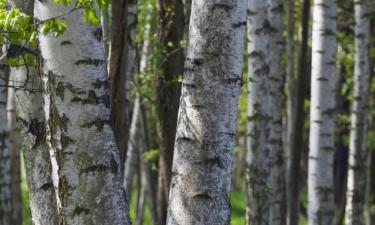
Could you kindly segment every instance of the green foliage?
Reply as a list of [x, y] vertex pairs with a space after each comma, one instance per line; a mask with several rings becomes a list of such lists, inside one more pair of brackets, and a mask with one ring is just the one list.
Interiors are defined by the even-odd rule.
[[51, 19], [42, 24], [40, 32], [45, 35], [49, 34], [55, 37], [57, 37], [64, 33], [68, 27], [68, 25], [63, 21], [55, 19]]
[[143, 152], [142, 158], [150, 163], [151, 165], [152, 170], [155, 170], [155, 172], [158, 168], [159, 154], [159, 150], [157, 149], [150, 149], [150, 150], [144, 153]]

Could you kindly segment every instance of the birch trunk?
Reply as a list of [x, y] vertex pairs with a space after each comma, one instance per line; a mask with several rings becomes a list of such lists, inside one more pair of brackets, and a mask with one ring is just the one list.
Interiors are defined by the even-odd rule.
[[247, 194], [246, 225], [266, 225], [270, 224], [270, 216], [269, 212], [270, 208], [269, 195], [270, 194], [269, 177], [270, 173], [269, 168], [270, 146], [267, 141], [270, 134], [270, 123], [273, 118], [271, 114], [270, 89], [270, 63], [271, 57], [269, 52], [271, 40], [270, 37], [270, 23], [268, 17], [267, 1], [261, 0], [250, 0], [248, 7], [248, 19], [247, 23], [248, 27], [248, 74], [249, 78], [248, 85], [248, 116], [247, 151]]
[[16, 126], [15, 101], [15, 88], [9, 86], [17, 85], [11, 78], [11, 74], [9, 74], [10, 78], [8, 83], [9, 87], [8, 86], [7, 105], [7, 116], [8, 126], [10, 129], [9, 138], [9, 142], [10, 140], [9, 146], [11, 154], [10, 156], [11, 168], [11, 180], [12, 212], [12, 220], [13, 224], [22, 224], [22, 215], [21, 213], [22, 209], [21, 202], [21, 182], [20, 159], [20, 149], [19, 142], [17, 138], [19, 135], [19, 130]]
[[[44, 98], [47, 127], [47, 139], [49, 144], [53, 169], [53, 178], [56, 186], [58, 208], [59, 212], [58, 219], [60, 225], [79, 224], [126, 225], [130, 224], [126, 199], [121, 180], [122, 174], [119, 154], [114, 135], [110, 125], [111, 107], [107, 82], [105, 63], [105, 56], [100, 27], [82, 23], [82, 10], [77, 10], [60, 18], [70, 26], [65, 33], [57, 38], [43, 35], [39, 37], [41, 51], [44, 61], [46, 93]], [[65, 12], [69, 8], [73, 7], [73, 2], [66, 7], [49, 0], [41, 2], [36, 0], [35, 7], [35, 16], [40, 20], [45, 20]]]
[[190, 23], [189, 41], [180, 105], [175, 146], [167, 224], [172, 225], [182, 224], [186, 225], [203, 224], [211, 224], [224, 225], [230, 223], [230, 191], [237, 108], [237, 104], [241, 83], [245, 20], [246, 1], [242, 0], [228, 1], [204, 1], [194, 0], [192, 4], [192, 11]]
[[[308, 75], [308, 68], [309, 56], [308, 52], [309, 34], [310, 4], [310, 0], [303, 0], [302, 4], [301, 37], [301, 44], [298, 65], [298, 77], [290, 84], [294, 85], [293, 90], [289, 92], [289, 98], [293, 98], [294, 103], [290, 103], [289, 106], [295, 108], [289, 108], [293, 115], [287, 114], [290, 116], [288, 121], [291, 131], [288, 131], [288, 154], [287, 177], [287, 225], [298, 225], [299, 213], [299, 191], [301, 154], [303, 150], [304, 118], [305, 120], [304, 110], [305, 90], [308, 85], [306, 82]], [[290, 57], [294, 57], [292, 53]]]
[[282, 53], [284, 48], [283, 27], [283, 0], [268, 0], [269, 4], [268, 9], [269, 20], [271, 28], [270, 43], [270, 76], [269, 80], [270, 90], [270, 111], [271, 109], [270, 131], [268, 139], [268, 143], [270, 152], [269, 158], [270, 180], [270, 191], [269, 195], [270, 201], [270, 223], [274, 225], [284, 225], [286, 218], [286, 201], [285, 178], [284, 150], [283, 147], [283, 126], [282, 121], [283, 113], [281, 109], [284, 107], [283, 99], [284, 75], [284, 71], [282, 63]]
[[0, 225], [7, 225], [12, 224], [12, 193], [11, 180], [12, 182], [11, 173], [11, 150], [9, 144], [9, 137], [10, 129], [8, 125], [7, 116], [7, 86], [9, 71], [7, 66], [1, 68], [0, 73]]
[[346, 223], [349, 225], [360, 225], [364, 224], [365, 189], [366, 187], [366, 157], [367, 159], [366, 146], [367, 120], [369, 101], [368, 103], [369, 95], [370, 71], [369, 57], [370, 41], [370, 1], [362, 0], [354, 0], [355, 8], [355, 54], [354, 77], [354, 90], [352, 104], [351, 123], [351, 127], [349, 147], [349, 165], [347, 191], [346, 218]]
[[155, 82], [156, 96], [156, 109], [157, 127], [159, 147], [159, 167], [157, 196], [158, 210], [158, 224], [161, 225], [165, 224], [167, 214], [168, 200], [171, 178], [171, 174], [177, 121], [178, 107], [180, 96], [181, 86], [178, 80], [183, 73], [184, 53], [180, 43], [183, 39], [184, 29], [184, 8], [181, 0], [158, 0], [158, 32], [160, 47], [160, 51], [164, 52], [159, 62], [160, 69], [157, 73]]
[[336, 45], [336, 0], [315, 0], [315, 4], [313, 8], [312, 50], [311, 100], [310, 115], [310, 129], [308, 181], [308, 225], [325, 225], [333, 223], [334, 211], [333, 178], [334, 134], [335, 89]]

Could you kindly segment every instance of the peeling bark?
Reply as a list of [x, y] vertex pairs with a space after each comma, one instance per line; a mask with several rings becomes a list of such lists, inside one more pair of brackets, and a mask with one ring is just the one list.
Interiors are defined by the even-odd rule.
[[[56, 189], [59, 214], [58, 219], [60, 225], [81, 224], [130, 225], [127, 202], [122, 184], [122, 173], [119, 154], [114, 135], [110, 125], [111, 107], [105, 65], [105, 54], [102, 39], [97, 34], [102, 32], [100, 26], [93, 26], [82, 22], [82, 10], [77, 10], [60, 18], [70, 26], [59, 38], [43, 35], [39, 35], [40, 47], [44, 62], [44, 79], [46, 91], [44, 95], [45, 110], [47, 125], [47, 139], [50, 149], [53, 171], [53, 178]], [[51, 0], [46, 1], [35, 1], [35, 15], [38, 19], [43, 20], [58, 15], [67, 10], [62, 4], [56, 4]], [[74, 7], [72, 3], [65, 6], [69, 8]], [[68, 40], [69, 44], [60, 44]]]
[[205, 1], [194, 0], [192, 4], [192, 10], [189, 35], [189, 42], [183, 82], [177, 127], [168, 212], [167, 225], [173, 225], [182, 224], [186, 225], [203, 224], [230, 224], [230, 197], [231, 178], [238, 98], [241, 84], [245, 20], [246, 1], [242, 0], [222, 1], [209, 0]]

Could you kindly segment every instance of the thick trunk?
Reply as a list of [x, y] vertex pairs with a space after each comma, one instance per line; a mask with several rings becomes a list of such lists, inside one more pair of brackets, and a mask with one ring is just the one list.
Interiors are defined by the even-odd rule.
[[177, 119], [178, 108], [181, 90], [181, 86], [178, 80], [183, 73], [183, 65], [184, 55], [180, 43], [183, 39], [184, 27], [184, 8], [181, 0], [158, 0], [158, 13], [159, 27], [158, 27], [160, 47], [160, 51], [164, 52], [162, 56], [159, 60], [160, 71], [157, 71], [157, 75], [155, 83], [156, 95], [156, 102], [157, 126], [159, 142], [159, 168], [157, 197], [158, 209], [158, 224], [161, 225], [165, 224], [167, 212], [169, 191], [171, 179], [171, 174]]
[[284, 48], [283, 27], [283, 0], [268, 0], [269, 2], [268, 12], [271, 29], [270, 42], [270, 71], [269, 84], [270, 90], [269, 95], [271, 118], [270, 123], [270, 133], [267, 141], [269, 148], [269, 164], [270, 174], [269, 181], [270, 193], [269, 191], [270, 205], [269, 218], [270, 224], [277, 225], [284, 225], [286, 217], [286, 202], [285, 179], [285, 168], [283, 142], [283, 126], [282, 122], [283, 112], [281, 109], [284, 107], [283, 98], [284, 74], [285, 74], [282, 63], [282, 53]]
[[[130, 224], [126, 199], [121, 180], [122, 174], [119, 154], [114, 135], [110, 125], [111, 107], [107, 82], [105, 63], [105, 56], [100, 27], [82, 23], [82, 10], [77, 10], [60, 18], [70, 26], [62, 35], [56, 38], [44, 34], [39, 37], [41, 51], [44, 61], [46, 92], [44, 98], [47, 127], [47, 141], [50, 146], [54, 182], [57, 188], [57, 202], [59, 209], [59, 225], [74, 224], [88, 224], [119, 225]], [[43, 20], [56, 16], [67, 10], [64, 6], [50, 1], [35, 2], [35, 15], [38, 19]], [[66, 5], [67, 8], [73, 7], [73, 3]]]
[[308, 225], [325, 225], [333, 223], [334, 209], [333, 176], [334, 135], [335, 87], [335, 79], [336, 75], [335, 71], [336, 63], [336, 0], [315, 0], [315, 4], [313, 10], [312, 51], [311, 97], [310, 116], [310, 129], [308, 183]]
[[242, 56], [243, 56], [246, 1], [242, 0], [228, 1], [205, 1], [193, 0], [189, 36], [189, 42], [179, 111], [173, 165], [167, 224], [172, 225], [182, 224], [186, 225], [201, 224], [229, 224], [230, 218], [230, 197], [231, 178], [238, 98], [242, 79]]
[[369, 94], [370, 72], [369, 56], [370, 42], [370, 19], [369, 17], [370, 1], [362, 0], [355, 0], [355, 54], [354, 77], [354, 88], [352, 104], [350, 141], [349, 144], [349, 165], [347, 191], [346, 218], [346, 223], [349, 225], [360, 225], [364, 224], [365, 191], [366, 185], [366, 144], [367, 120], [369, 101], [368, 103]]
[[[13, 140], [17, 142], [17, 147], [22, 149], [28, 186], [30, 206], [33, 224], [38, 225], [53, 225], [58, 223], [57, 216], [57, 206], [54, 187], [52, 182], [51, 165], [48, 147], [45, 139], [46, 135], [44, 114], [43, 107], [43, 98], [41, 92], [42, 82], [35, 68], [29, 65], [27, 68], [23, 67], [11, 68], [10, 74], [10, 78], [14, 86], [22, 86], [25, 88], [18, 88], [14, 89], [14, 95], [13, 106], [9, 105], [9, 109], [14, 110], [14, 118], [13, 125], [17, 132]], [[34, 5], [34, 1], [25, 1], [13, 0], [8, 2], [14, 7], [20, 8], [23, 11], [31, 15], [33, 14]], [[18, 52], [17, 55], [23, 54]]]
[[12, 170], [11, 159], [11, 150], [9, 144], [9, 139], [10, 129], [8, 125], [7, 114], [7, 87], [6, 89], [8, 78], [8, 67], [5, 66], [0, 69], [0, 225], [7, 225], [12, 224], [12, 181], [11, 174]]
[[306, 86], [308, 62], [308, 48], [310, 9], [310, 0], [303, 0], [302, 12], [301, 29], [302, 29], [301, 36], [302, 37], [299, 58], [299, 64], [298, 77], [296, 78], [296, 82], [290, 83], [295, 86], [294, 91], [289, 92], [289, 98], [293, 98], [294, 104], [290, 104], [295, 108], [288, 108], [295, 113], [290, 115], [288, 123], [292, 131], [288, 131], [288, 155], [287, 178], [287, 225], [298, 225], [299, 213], [299, 194], [300, 172], [300, 168], [301, 154], [303, 150], [304, 119], [304, 110], [305, 90], [308, 85]]
[[255, 224], [262, 225], [268, 225], [270, 217], [269, 211], [270, 203], [269, 195], [270, 193], [269, 178], [270, 172], [269, 167], [270, 147], [267, 142], [270, 134], [270, 126], [273, 115], [271, 114], [270, 89], [270, 56], [270, 24], [267, 11], [267, 1], [261, 0], [250, 0], [248, 8], [248, 53], [249, 57], [248, 62], [248, 73], [249, 77], [248, 84], [248, 116], [247, 151], [247, 196], [246, 219], [246, 224], [251, 225]]

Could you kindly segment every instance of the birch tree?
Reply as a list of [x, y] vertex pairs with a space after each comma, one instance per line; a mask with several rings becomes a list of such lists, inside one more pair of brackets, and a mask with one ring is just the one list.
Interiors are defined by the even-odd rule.
[[0, 71], [0, 134], [0, 225], [5, 225], [12, 224], [12, 200], [11, 177], [11, 154], [9, 144], [9, 135], [10, 129], [8, 125], [6, 104], [7, 100], [7, 90], [8, 72], [7, 67], [2, 67]]
[[245, 21], [246, 1], [242, 0], [224, 1], [215, 1], [211, 0], [205, 1], [194, 0], [192, 4], [189, 35], [189, 40], [182, 90], [177, 128], [172, 174], [167, 223], [168, 225], [181, 224], [191, 225], [196, 224], [228, 224], [230, 219], [230, 205], [229, 200], [231, 181], [231, 174], [236, 122], [237, 104], [241, 82]]
[[369, 103], [370, 64], [369, 60], [370, 38], [370, 1], [362, 0], [354, 0], [355, 24], [355, 54], [354, 77], [354, 90], [352, 103], [351, 122], [351, 128], [349, 146], [349, 165], [347, 189], [346, 222], [349, 225], [360, 225], [364, 224], [365, 189], [366, 187], [366, 162], [367, 155], [366, 145], [367, 119]]
[[270, 24], [268, 14], [267, 1], [259, 0], [250, 0], [248, 3], [248, 18], [247, 22], [248, 30], [248, 98], [247, 156], [247, 194], [246, 217], [246, 224], [251, 225], [255, 224], [264, 225], [269, 224], [269, 210], [270, 205], [268, 196], [269, 194], [269, 176], [270, 172], [268, 166], [270, 154], [270, 147], [267, 142], [270, 132], [270, 121], [272, 120], [270, 100], [270, 52]]
[[312, 49], [311, 99], [310, 112], [310, 128], [308, 182], [308, 225], [324, 225], [333, 223], [334, 210], [333, 181], [334, 131], [335, 92], [336, 39], [336, 0], [315, 0], [313, 8]]
[[285, 42], [283, 36], [283, 0], [268, 0], [268, 14], [270, 25], [270, 59], [269, 84], [270, 90], [269, 94], [270, 98], [270, 109], [271, 113], [270, 126], [270, 131], [267, 143], [269, 146], [269, 162], [270, 176], [269, 180], [270, 191], [269, 195], [270, 201], [270, 213], [269, 217], [270, 224], [277, 225], [284, 225], [286, 217], [286, 204], [285, 175], [284, 153], [283, 144], [283, 125], [282, 121], [283, 115], [282, 109], [284, 105], [283, 103], [284, 71], [282, 63], [282, 54]]
[[121, 180], [120, 158], [114, 135], [110, 125], [111, 107], [106, 74], [104, 48], [101, 27], [84, 23], [82, 17], [83, 13], [82, 9], [71, 10], [75, 3], [70, 3], [65, 6], [49, 1], [35, 1], [35, 15], [37, 19], [43, 21], [61, 14], [68, 10], [71, 11], [60, 19], [68, 25], [67, 30], [57, 38], [50, 35], [39, 35], [40, 48], [44, 62], [44, 76], [46, 92], [44, 96], [45, 110], [47, 125], [47, 139], [50, 149], [53, 172], [53, 179], [56, 186], [59, 224], [126, 224], [130, 224], [126, 199]]

